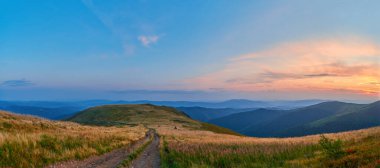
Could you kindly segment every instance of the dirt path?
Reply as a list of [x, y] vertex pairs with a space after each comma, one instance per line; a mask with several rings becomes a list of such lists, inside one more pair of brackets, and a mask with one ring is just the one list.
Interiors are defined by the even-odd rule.
[[136, 142], [130, 146], [119, 149], [117, 149], [111, 152], [98, 156], [93, 156], [84, 160], [80, 161], [70, 161], [47, 166], [47, 168], [115, 168], [125, 159], [126, 159], [131, 152], [136, 149], [143, 144], [148, 141], [153, 134], [152, 130], [150, 130], [147, 134], [145, 138]]
[[160, 166], [160, 155], [159, 148], [160, 140], [159, 136], [155, 133], [154, 132], [154, 136], [153, 140], [140, 155], [138, 158], [133, 161], [131, 167], [134, 168], [159, 168]]

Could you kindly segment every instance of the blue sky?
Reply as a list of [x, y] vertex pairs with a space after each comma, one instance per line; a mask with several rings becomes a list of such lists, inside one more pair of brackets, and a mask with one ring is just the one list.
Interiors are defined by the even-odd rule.
[[[226, 0], [197, 0], [187, 1], [167, 0], [163, 1], [147, 0], [115, 0], [111, 1], [89, 0], [48, 0], [44, 1], [16, 0], [12, 1], [0, 0], [0, 99], [11, 100], [67, 100], [90, 99], [117, 99], [136, 100], [140, 99], [161, 100], [221, 100], [235, 98], [262, 99], [334, 99], [373, 100], [379, 99], [380, 77], [377, 72], [379, 63], [380, 23], [379, 1], [327, 0], [314, 1], [280, 0], [273, 1], [261, 0], [234, 1]], [[353, 48], [358, 48], [350, 53], [342, 52]], [[360, 84], [348, 83], [353, 80]], [[250, 60], [240, 60], [244, 57]]]

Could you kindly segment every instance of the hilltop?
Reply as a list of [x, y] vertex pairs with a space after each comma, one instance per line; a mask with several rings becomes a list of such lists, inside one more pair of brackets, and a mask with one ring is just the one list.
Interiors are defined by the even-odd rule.
[[162, 127], [168, 127], [180, 129], [207, 130], [219, 133], [225, 133], [227, 134], [240, 135], [228, 129], [220, 127], [210, 124], [197, 121], [192, 119], [184, 113], [174, 108], [163, 106], [158, 106], [147, 104], [135, 104], [133, 105], [107, 105], [89, 108], [78, 113], [67, 120], [83, 124], [92, 125], [113, 126], [124, 125], [128, 125], [132, 126], [141, 124], [147, 127], [153, 128]]

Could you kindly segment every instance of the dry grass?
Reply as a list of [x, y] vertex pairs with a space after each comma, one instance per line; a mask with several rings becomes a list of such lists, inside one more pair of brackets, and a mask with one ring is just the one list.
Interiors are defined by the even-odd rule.
[[[321, 135], [313, 135], [300, 137], [288, 138], [258, 138], [252, 137], [238, 136], [223, 134], [218, 134], [213, 132], [207, 131], [198, 131], [190, 130], [183, 128], [174, 129], [171, 127], [159, 127], [156, 128], [160, 135], [167, 137], [169, 141], [170, 140], [181, 142], [192, 143], [225, 143], [229, 144], [233, 143], [240, 144], [244, 143], [253, 144], [268, 144], [272, 143], [289, 144], [313, 144], [318, 143]], [[376, 127], [372, 128], [359, 130], [337, 133], [324, 134], [327, 138], [346, 140], [352, 140], [357, 141], [363, 138], [373, 135], [380, 135], [380, 127]]]
[[[161, 147], [163, 167], [359, 167], [377, 164], [376, 161], [380, 159], [380, 150], [367, 150], [373, 145], [377, 146], [380, 145], [380, 127], [332, 134], [326, 134], [326, 137], [333, 139], [342, 139], [345, 143], [344, 150], [354, 150], [356, 153], [349, 153], [339, 160], [328, 160], [322, 153], [319, 145], [320, 135], [290, 138], [263, 138], [245, 137], [222, 134], [218, 134], [207, 131], [198, 131], [188, 130], [184, 128], [176, 129], [169, 127], [161, 127], [157, 129], [163, 140]], [[357, 159], [352, 162], [352, 158]]]
[[129, 144], [145, 136], [146, 128], [141, 126], [131, 127], [100, 127], [84, 126], [69, 122], [65, 122], [51, 121], [29, 116], [17, 115], [0, 111], [0, 167], [40, 167], [60, 161], [75, 159], [82, 159], [94, 155], [98, 155]]

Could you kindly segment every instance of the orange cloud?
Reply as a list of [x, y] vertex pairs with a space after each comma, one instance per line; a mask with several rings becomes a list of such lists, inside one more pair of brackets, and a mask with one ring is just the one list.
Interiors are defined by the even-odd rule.
[[357, 38], [347, 38], [338, 40], [334, 39], [305, 41], [282, 44], [269, 49], [240, 56], [231, 59], [225, 67], [215, 72], [184, 81], [189, 85], [198, 87], [195, 89], [223, 88], [228, 90], [243, 91], [264, 91], [268, 90], [289, 91], [321, 90], [334, 92], [338, 90], [358, 94], [362, 94], [376, 96], [380, 95], [380, 66], [379, 62], [380, 56], [380, 45], [370, 41]]

